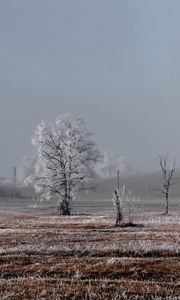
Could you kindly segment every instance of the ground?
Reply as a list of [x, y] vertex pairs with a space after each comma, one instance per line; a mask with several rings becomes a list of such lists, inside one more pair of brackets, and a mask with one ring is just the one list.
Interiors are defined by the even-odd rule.
[[114, 226], [115, 219], [113, 215], [96, 216], [90, 215], [79, 215], [68, 217], [57, 216], [52, 213], [38, 211], [32, 212], [14, 212], [5, 210], [0, 212], [0, 299], [39, 299], [57, 299], [104, 299], [180, 299], [180, 217], [176, 212], [169, 216], [147, 213], [136, 215], [135, 222], [140, 225], [136, 227], [119, 228]]

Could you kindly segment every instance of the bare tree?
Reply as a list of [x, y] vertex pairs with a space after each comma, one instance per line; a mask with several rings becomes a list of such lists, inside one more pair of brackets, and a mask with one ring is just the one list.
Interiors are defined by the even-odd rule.
[[158, 190], [162, 193], [161, 194], [165, 197], [165, 210], [164, 214], [168, 214], [169, 208], [169, 193], [170, 187], [173, 183], [173, 179], [175, 170], [175, 159], [172, 163], [171, 166], [168, 166], [168, 160], [167, 156], [159, 156], [158, 161], [159, 162], [162, 174], [162, 178], [163, 180], [162, 184], [162, 188]]

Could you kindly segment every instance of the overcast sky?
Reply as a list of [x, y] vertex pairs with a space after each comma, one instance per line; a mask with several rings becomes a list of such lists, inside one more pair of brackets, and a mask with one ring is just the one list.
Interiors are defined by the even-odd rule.
[[0, 160], [0, 175], [10, 175], [13, 166], [18, 166], [24, 155], [32, 152], [31, 139], [37, 125], [43, 118], [51, 121], [57, 116], [67, 112], [84, 116], [88, 129], [94, 133], [94, 137], [100, 149], [119, 153], [126, 156], [128, 161], [136, 168], [152, 172], [157, 167], [156, 158], [159, 154], [166, 153], [172, 158], [176, 157], [177, 165], [180, 166], [180, 20], [180, 0], [175, 0], [90, 0], [0, 0]]

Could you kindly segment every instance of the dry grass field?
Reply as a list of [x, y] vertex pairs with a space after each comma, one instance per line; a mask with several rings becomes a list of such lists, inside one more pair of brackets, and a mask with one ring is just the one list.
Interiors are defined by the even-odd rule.
[[19, 299], [23, 300], [28, 299], [38, 300], [49, 299], [55, 300], [62, 299], [90, 300], [101, 299], [180, 299], [180, 216], [175, 213], [169, 216], [148, 213], [135, 216], [135, 222], [140, 225], [136, 227], [118, 228], [114, 226], [115, 218], [111, 215], [101, 216], [79, 215], [68, 217], [57, 216], [50, 213], [34, 212], [11, 212], [3, 210], [0, 214], [0, 299]]

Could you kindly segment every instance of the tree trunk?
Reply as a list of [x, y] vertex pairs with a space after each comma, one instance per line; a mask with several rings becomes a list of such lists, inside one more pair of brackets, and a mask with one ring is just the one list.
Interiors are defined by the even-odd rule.
[[168, 206], [168, 197], [169, 199], [168, 195], [169, 197], [168, 193], [166, 193], [165, 200], [165, 214], [168, 214], [169, 207]]
[[117, 191], [115, 191], [116, 200], [115, 198], [116, 204], [117, 216], [115, 225], [118, 226], [120, 226], [122, 224], [123, 220], [122, 210], [121, 205], [119, 201], [119, 197], [117, 193]]
[[57, 208], [58, 214], [66, 216], [70, 216], [71, 215], [70, 206], [68, 199], [69, 198], [65, 198], [64, 196], [64, 198], [58, 206]]
[[115, 225], [118, 226], [120, 226], [123, 222], [122, 214], [121, 211], [119, 212], [117, 212], [117, 216]]
[[70, 202], [70, 195], [69, 197], [68, 192], [67, 181], [65, 180], [64, 184], [64, 188], [65, 192], [64, 196], [60, 204], [57, 208], [59, 214], [66, 216], [70, 216], [71, 215]]

